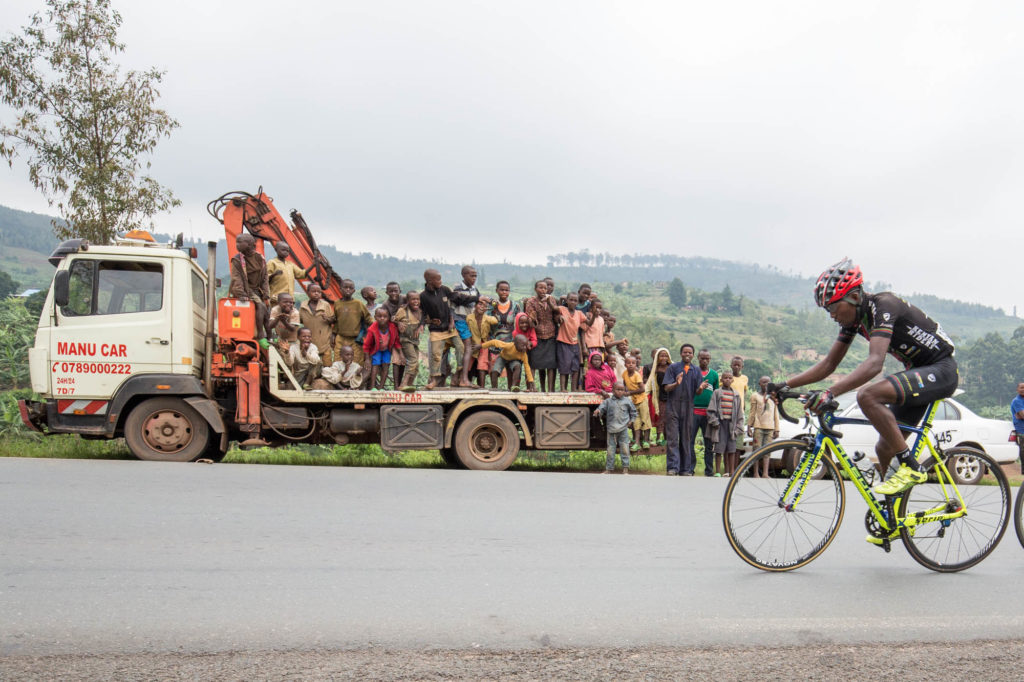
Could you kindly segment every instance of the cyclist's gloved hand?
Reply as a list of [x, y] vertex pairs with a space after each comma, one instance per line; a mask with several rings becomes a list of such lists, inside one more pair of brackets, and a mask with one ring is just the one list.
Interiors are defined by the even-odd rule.
[[829, 390], [818, 390], [809, 392], [805, 408], [815, 414], [819, 414], [823, 411], [824, 406], [833, 400], [833, 393]]
[[789, 391], [790, 389], [788, 385], [784, 382], [778, 384], [774, 383], [769, 383], [766, 390], [769, 395], [777, 395], [781, 392]]

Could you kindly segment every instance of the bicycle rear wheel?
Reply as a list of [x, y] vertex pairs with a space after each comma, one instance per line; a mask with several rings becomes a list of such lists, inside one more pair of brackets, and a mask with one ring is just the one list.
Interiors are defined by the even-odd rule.
[[[780, 458], [787, 449], [796, 448], [801, 456], [811, 457], [812, 446], [800, 439], [774, 442], [754, 452], [743, 461], [729, 482], [723, 502], [723, 522], [726, 535], [733, 549], [747, 563], [762, 570], [778, 572], [796, 569], [810, 562], [824, 551], [836, 535], [843, 516], [845, 501], [843, 481], [835, 464], [827, 457], [820, 458], [826, 472], [821, 480], [806, 480], [801, 488], [795, 473], [785, 478], [756, 478], [752, 475], [766, 458]], [[791, 480], [793, 491], [787, 495]]]
[[[973, 566], [986, 557], [999, 543], [1007, 527], [1011, 509], [1011, 494], [1007, 478], [999, 465], [991, 456], [977, 449], [958, 446], [943, 453], [947, 461], [960, 457], [974, 457], [989, 472], [976, 485], [957, 485], [967, 513], [958, 518], [930, 522], [910, 527], [901, 527], [900, 534], [908, 551], [915, 560], [930, 569], [940, 572], [956, 572]], [[944, 506], [959, 504], [950, 482], [942, 479], [941, 484], [929, 482], [918, 484], [902, 494], [899, 515], [906, 518], [916, 513], [927, 516], [946, 513]]]
[[1024, 546], [1024, 518], [1024, 484], [1019, 488], [1014, 508], [1014, 523], [1017, 536], [1021, 545]]

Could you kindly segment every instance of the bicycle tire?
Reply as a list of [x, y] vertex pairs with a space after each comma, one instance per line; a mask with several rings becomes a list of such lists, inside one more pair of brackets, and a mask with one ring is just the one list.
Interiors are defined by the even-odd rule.
[[1016, 533], [1020, 544], [1024, 547], [1024, 522], [1024, 485], [1020, 485], [1014, 507], [1014, 524]]
[[[1008, 481], [999, 464], [990, 456], [982, 451], [968, 447], [957, 447], [942, 452], [946, 460], [967, 455], [981, 460], [996, 484], [957, 485], [966, 508], [966, 514], [959, 518], [916, 526], [912, 529], [905, 526], [900, 527], [900, 535], [907, 550], [918, 563], [936, 572], [957, 572], [974, 566], [991, 553], [999, 543], [1007, 527], [1011, 510], [1011, 495]], [[949, 499], [941, 484], [928, 481], [914, 486], [901, 495], [900, 514], [904, 517], [918, 510], [931, 509], [941, 505]], [[946, 490], [951, 488], [946, 481]]]
[[802, 440], [784, 440], [768, 444], [745, 458], [730, 480], [724, 496], [722, 514], [724, 529], [732, 549], [747, 563], [762, 570], [773, 572], [790, 571], [805, 565], [820, 555], [833, 540], [842, 521], [845, 505], [845, 490], [843, 480], [834, 462], [823, 455], [822, 464], [827, 471], [821, 480], [809, 480], [799, 503], [790, 511], [780, 507], [778, 503], [794, 474], [781, 478], [755, 478], [750, 475], [763, 460], [791, 448], [797, 448], [801, 453], [810, 452], [813, 446]]

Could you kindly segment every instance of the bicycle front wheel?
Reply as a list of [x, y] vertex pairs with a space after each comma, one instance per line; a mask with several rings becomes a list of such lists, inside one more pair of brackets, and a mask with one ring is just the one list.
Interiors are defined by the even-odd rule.
[[933, 521], [900, 527], [901, 536], [908, 551], [915, 560], [930, 569], [940, 572], [956, 572], [973, 566], [982, 560], [999, 544], [1008, 524], [1011, 507], [1011, 494], [1007, 479], [999, 464], [990, 456], [982, 451], [967, 447], [957, 447], [943, 452], [948, 467], [955, 458], [969, 457], [975, 459], [987, 473], [975, 484], [962, 484], [957, 486], [965, 508], [965, 515], [950, 519], [940, 518], [959, 507], [960, 502], [951, 482], [943, 474], [935, 484], [930, 481], [914, 486], [902, 494], [898, 514], [905, 519], [916, 514], [923, 518], [939, 517]]
[[774, 442], [754, 452], [743, 461], [729, 482], [723, 502], [723, 522], [726, 535], [733, 549], [747, 563], [762, 570], [779, 572], [796, 569], [812, 561], [826, 549], [836, 535], [843, 516], [845, 501], [843, 481], [835, 464], [826, 456], [820, 457], [825, 475], [819, 480], [813, 480], [810, 475], [798, 479], [800, 468], [784, 478], [757, 478], [752, 475], [760, 471], [765, 460], [780, 461], [786, 450], [797, 449], [799, 459], [812, 456], [812, 446], [800, 439]]

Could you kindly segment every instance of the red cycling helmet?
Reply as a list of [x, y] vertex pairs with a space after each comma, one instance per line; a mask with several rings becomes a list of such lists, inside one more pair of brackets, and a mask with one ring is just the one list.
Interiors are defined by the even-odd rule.
[[819, 277], [815, 286], [814, 297], [818, 306], [825, 307], [844, 298], [855, 289], [863, 285], [863, 276], [860, 268], [852, 263], [848, 257], [825, 270]]

